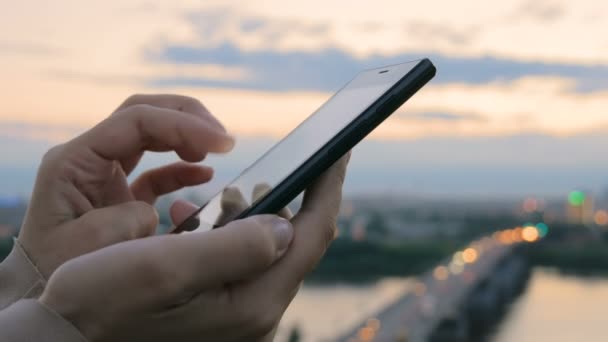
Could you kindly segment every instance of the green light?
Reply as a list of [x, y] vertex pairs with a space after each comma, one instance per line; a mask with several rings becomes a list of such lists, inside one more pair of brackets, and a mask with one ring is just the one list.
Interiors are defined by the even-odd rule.
[[585, 194], [581, 191], [572, 191], [568, 196], [568, 201], [570, 205], [578, 207], [579, 206], [583, 205], [585, 201]]
[[549, 230], [548, 226], [544, 223], [541, 222], [536, 225], [536, 227], [539, 233], [539, 237], [542, 238], [546, 236], [548, 234]]

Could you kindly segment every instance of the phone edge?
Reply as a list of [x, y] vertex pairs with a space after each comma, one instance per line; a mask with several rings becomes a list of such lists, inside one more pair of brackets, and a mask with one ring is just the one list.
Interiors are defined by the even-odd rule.
[[436, 68], [428, 58], [424, 58], [409, 72], [351, 123], [337, 134], [326, 144], [283, 181], [276, 186], [258, 202], [241, 213], [235, 219], [240, 219], [255, 215], [263, 214], [276, 213], [295, 198], [319, 176], [345, 154], [368, 135], [381, 123], [415, 94], [435, 76]]

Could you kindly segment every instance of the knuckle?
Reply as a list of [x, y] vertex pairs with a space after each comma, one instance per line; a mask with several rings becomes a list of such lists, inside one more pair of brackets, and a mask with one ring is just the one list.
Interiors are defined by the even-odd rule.
[[186, 96], [181, 96], [179, 100], [179, 104], [177, 110], [182, 111], [189, 111], [200, 110], [204, 108], [204, 107], [201, 102], [197, 99], [192, 97]]
[[323, 229], [323, 240], [324, 244], [323, 246], [325, 251], [334, 240], [337, 229], [337, 224], [336, 220], [332, 215], [328, 216], [326, 220], [324, 220], [325, 223]]
[[155, 229], [158, 224], [159, 218], [155, 209], [147, 203], [138, 201], [139, 202], [130, 202], [125, 205], [126, 207], [127, 215], [131, 216], [134, 220], [134, 225], [129, 232], [131, 234], [131, 238], [136, 238], [149, 235]]
[[335, 177], [337, 184], [339, 184], [341, 186], [344, 184], [346, 176], [345, 172], [342, 169], [337, 172], [336, 173]]
[[139, 94], [134, 94], [130, 95], [125, 101], [124, 100], [123, 107], [131, 106], [138, 103], [141, 103], [145, 96], [146, 95], [141, 94], [137, 93]]
[[131, 115], [136, 116], [146, 112], [152, 106], [148, 104], [141, 103], [137, 103], [128, 107], [122, 111], [125, 115]]
[[256, 305], [250, 305], [249, 308], [241, 312], [241, 319], [242, 325], [248, 333], [249, 336], [259, 338], [268, 335], [273, 330], [279, 319], [279, 315], [275, 314], [275, 310], [265, 307], [263, 311], [259, 309], [264, 306]]
[[42, 164], [51, 164], [56, 162], [61, 159], [61, 157], [63, 154], [64, 148], [65, 150], [64, 144], [60, 144], [52, 147], [48, 150], [45, 153], [42, 159]]
[[51, 148], [46, 152], [42, 158], [38, 174], [39, 179], [52, 180], [61, 179], [73, 181], [78, 178], [78, 169], [73, 167], [73, 165], [70, 161], [78, 151], [76, 151], [73, 145], [68, 142]]

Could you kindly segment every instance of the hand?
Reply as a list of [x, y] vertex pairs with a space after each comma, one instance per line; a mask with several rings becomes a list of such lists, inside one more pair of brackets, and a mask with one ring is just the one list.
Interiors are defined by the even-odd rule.
[[52, 148], [44, 157], [39, 170], [32, 198], [18, 240], [46, 279], [59, 265], [72, 258], [121, 241], [147, 236], [154, 233], [158, 220], [156, 212], [152, 206], [158, 196], [186, 186], [207, 182], [212, 176], [212, 168], [181, 162], [145, 172], [129, 186], [127, 176], [137, 165], [144, 151], [175, 151], [186, 162], [197, 162], [202, 160], [208, 152], [225, 152], [231, 149], [234, 142], [219, 122], [197, 100], [187, 97], [171, 95], [137, 95], [129, 98], [108, 118], [84, 134], [64, 144]]
[[[303, 278], [317, 263], [334, 237], [347, 159], [345, 156], [328, 170], [306, 191], [302, 207], [290, 222], [275, 215], [256, 216], [231, 222], [221, 228], [208, 231], [151, 237], [123, 242], [74, 259], [61, 266], [50, 279], [40, 301], [74, 324], [91, 341], [237, 341], [261, 341], [271, 334], [298, 289]], [[187, 203], [181, 202], [175, 204], [173, 220], [179, 222], [188, 215]]]

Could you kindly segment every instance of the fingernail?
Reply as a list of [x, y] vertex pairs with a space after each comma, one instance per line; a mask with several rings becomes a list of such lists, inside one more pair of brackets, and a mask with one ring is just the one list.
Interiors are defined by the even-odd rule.
[[231, 151], [234, 147], [236, 143], [236, 140], [234, 136], [230, 134], [226, 133], [224, 133], [224, 139], [222, 139], [222, 143], [221, 146], [222, 152], [227, 152]]
[[288, 220], [278, 217], [273, 220], [273, 233], [274, 233], [277, 245], [278, 257], [282, 256], [287, 250], [293, 238], [293, 228], [291, 224]]

